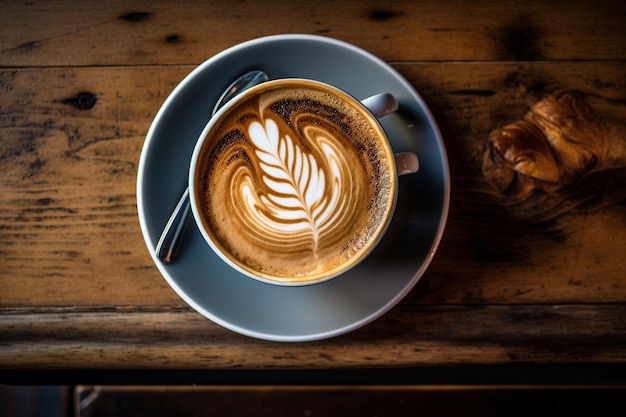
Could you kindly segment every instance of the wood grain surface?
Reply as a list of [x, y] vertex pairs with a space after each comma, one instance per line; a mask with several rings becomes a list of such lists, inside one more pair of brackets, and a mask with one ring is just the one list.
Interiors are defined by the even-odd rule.
[[[374, 2], [294, 1], [283, 4], [267, 1], [168, 2], [73, 1], [0, 3], [0, 323], [0, 369], [118, 369], [341, 368], [479, 364], [626, 364], [626, 64], [626, 8], [620, 1], [440, 2]], [[348, 41], [388, 61], [416, 88], [429, 106], [442, 131], [452, 174], [451, 208], [445, 235], [433, 262], [414, 290], [392, 311], [368, 326], [339, 338], [313, 343], [280, 344], [251, 339], [225, 330], [196, 314], [172, 291], [153, 264], [139, 230], [135, 192], [138, 161], [145, 135], [156, 112], [177, 83], [200, 63], [220, 51], [245, 40], [276, 33], [312, 33]], [[559, 89], [580, 92], [608, 127], [609, 152], [580, 180], [554, 192], [538, 192], [522, 202], [496, 193], [484, 180], [480, 162], [490, 131], [522, 117], [535, 102]]]

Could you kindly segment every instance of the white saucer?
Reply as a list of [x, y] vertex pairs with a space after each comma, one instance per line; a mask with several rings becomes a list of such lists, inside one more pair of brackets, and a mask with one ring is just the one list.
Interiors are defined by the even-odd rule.
[[[413, 287], [426, 270], [441, 239], [448, 212], [450, 192], [450, 178], [445, 148], [436, 124], [425, 103], [406, 80], [382, 60], [350, 44], [324, 37], [305, 35], [278, 35], [253, 40], [233, 47], [213, 57], [191, 72], [175, 89], [162, 106], [147, 134], [138, 169], [137, 197], [139, 218], [143, 235], [156, 265], [170, 286], [194, 309], [209, 319], [233, 331], [256, 338], [278, 341], [307, 341], [328, 338], [352, 331], [378, 318], [401, 300]], [[380, 120], [396, 152], [414, 151], [420, 159], [420, 172], [401, 177], [397, 210], [387, 235], [367, 260], [347, 273], [330, 281], [303, 287], [284, 287], [258, 282], [231, 269], [213, 252], [202, 238], [190, 216], [179, 256], [173, 264], [165, 265], [156, 258], [154, 250], [163, 227], [186, 185], [189, 162], [195, 143], [223, 89], [237, 76], [252, 69], [264, 70], [271, 79], [289, 77], [311, 78], [338, 86], [360, 99], [382, 92], [395, 94], [401, 107], [399, 111]]]

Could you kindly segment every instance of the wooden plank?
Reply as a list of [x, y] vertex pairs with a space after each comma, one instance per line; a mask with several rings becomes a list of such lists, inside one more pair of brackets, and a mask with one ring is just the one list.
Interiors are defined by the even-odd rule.
[[552, 386], [430, 386], [255, 386], [175, 387], [169, 386], [147, 387], [91, 386], [78, 386], [75, 393], [76, 416], [84, 417], [132, 414], [137, 417], [150, 416], [173, 415], [182, 417], [236, 415], [274, 416], [339, 416], [344, 417], [370, 415], [412, 416], [416, 415], [441, 416], [475, 415], [488, 416], [571, 415], [619, 415], [623, 403], [624, 387]]
[[35, 415], [43, 413], [48, 413], [52, 416], [67, 416], [72, 415], [74, 409], [72, 400], [75, 393], [73, 387], [65, 386], [22, 386], [0, 385], [0, 405], [3, 417], [18, 417], [28, 415]]
[[[136, 215], [135, 186], [137, 162], [149, 123], [168, 93], [193, 67], [141, 67], [7, 69], [1, 71], [0, 146], [0, 274], [3, 289], [0, 293], [0, 306], [55, 306], [182, 305], [182, 301], [171, 291], [152, 263], [142, 239]], [[452, 206], [444, 240], [428, 272], [409, 297], [416, 304], [548, 303], [621, 302], [626, 298], [626, 269], [625, 162], [619, 154], [604, 162], [607, 168], [593, 173], [574, 186], [559, 193], [535, 197], [520, 205], [494, 193], [484, 180], [480, 168], [480, 156], [490, 130], [524, 115], [532, 102], [557, 89], [580, 89], [615, 131], [611, 138], [615, 152], [624, 145], [626, 112], [626, 63], [481, 63], [427, 63], [397, 64], [398, 70], [421, 92], [441, 127], [449, 155], [452, 174]], [[82, 93], [94, 94], [95, 104], [90, 109], [77, 106]]]
[[79, 8], [73, 0], [56, 1], [49, 0], [34, 2], [4, 2], [0, 9], [0, 66], [32, 66], [135, 65], [199, 63], [220, 51], [237, 43], [265, 35], [296, 32], [325, 35], [356, 44], [387, 60], [522, 60], [623, 60], [626, 56], [626, 30], [623, 4], [618, 0], [552, 2], [548, 1], [529, 1], [511, 8], [506, 2], [490, 1], [468, 3], [462, 0], [409, 2], [385, 1], [375, 3], [296, 0], [278, 5], [271, 1], [238, 2], [234, 6], [231, 1], [177, 3], [169, 1], [156, 2], [144, 0], [135, 2], [83, 0]]
[[453, 306], [423, 307], [402, 303], [385, 316], [352, 333], [324, 341], [304, 343], [278, 343], [262, 341], [235, 334], [186, 309], [136, 309], [100, 310], [52, 309], [35, 312], [19, 309], [12, 312], [5, 310], [0, 325], [0, 369], [8, 370], [155, 369], [191, 370], [292, 368], [297, 369], [366, 368], [428, 366], [521, 364], [534, 365], [624, 364], [626, 360], [626, 308], [623, 304], [551, 306], [533, 305], [476, 307]]
[[[151, 303], [179, 302], [158, 275], [141, 237], [137, 216], [135, 189], [138, 159], [150, 120], [173, 87], [191, 68], [150, 69], [81, 69], [57, 68], [37, 70], [6, 70], [0, 77], [4, 90], [0, 120], [3, 140], [0, 146], [0, 182], [4, 191], [0, 198], [2, 233], [0, 273], [3, 280], [0, 304], [82, 305], [102, 302], [107, 298], [123, 304], [137, 303], [138, 292]], [[93, 94], [96, 102], [91, 108], [80, 108], [77, 101], [81, 93]], [[128, 287], [118, 285], [124, 281], [130, 283]], [[30, 262], [33, 256], [37, 257], [38, 263]]]

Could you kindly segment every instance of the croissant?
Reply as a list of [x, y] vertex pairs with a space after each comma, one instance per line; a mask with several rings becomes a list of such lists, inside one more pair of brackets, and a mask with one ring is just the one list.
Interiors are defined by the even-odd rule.
[[491, 132], [488, 138], [487, 148], [483, 155], [482, 171], [488, 183], [498, 192], [522, 197], [529, 195], [536, 188], [552, 191], [579, 178], [595, 166], [598, 160], [606, 151], [606, 141], [604, 129], [591, 108], [579, 94], [563, 91], [558, 91], [536, 103], [523, 118]]

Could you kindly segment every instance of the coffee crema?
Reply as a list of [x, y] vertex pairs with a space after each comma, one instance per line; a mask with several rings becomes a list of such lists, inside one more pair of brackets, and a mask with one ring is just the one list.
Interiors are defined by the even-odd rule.
[[213, 124], [200, 151], [195, 176], [196, 196], [203, 223], [213, 242], [221, 252], [242, 270], [260, 278], [286, 283], [313, 282], [339, 273], [359, 261], [375, 244], [386, 227], [395, 202], [396, 185], [393, 155], [377, 122], [370, 114], [350, 103], [353, 99], [334, 89], [303, 80], [281, 80], [253, 88]]

